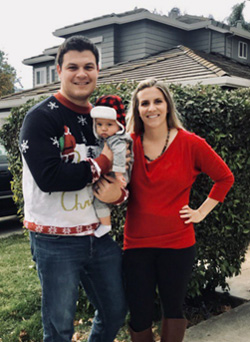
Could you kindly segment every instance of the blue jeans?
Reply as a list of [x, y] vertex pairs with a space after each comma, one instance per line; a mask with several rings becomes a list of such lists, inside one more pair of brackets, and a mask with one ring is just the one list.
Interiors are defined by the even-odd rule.
[[70, 342], [74, 331], [73, 323], [76, 309], [76, 303], [78, 298], [79, 284], [81, 283], [90, 301], [94, 306], [96, 310], [92, 328], [88, 341], [91, 342], [112, 342], [123, 323], [126, 315], [127, 309], [125, 299], [122, 275], [122, 255], [120, 247], [113, 240], [108, 234], [100, 238], [92, 236], [74, 237], [57, 236], [41, 234], [31, 232], [30, 235], [33, 258], [36, 263], [42, 289], [42, 317], [44, 333], [43, 342]]

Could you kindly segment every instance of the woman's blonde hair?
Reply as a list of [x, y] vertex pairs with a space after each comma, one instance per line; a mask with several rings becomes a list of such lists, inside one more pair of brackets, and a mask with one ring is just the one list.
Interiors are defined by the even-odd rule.
[[173, 100], [169, 90], [165, 82], [154, 79], [148, 79], [139, 83], [132, 96], [128, 113], [126, 117], [126, 127], [128, 132], [133, 132], [137, 134], [140, 134], [144, 132], [144, 127], [143, 122], [140, 117], [138, 108], [139, 104], [137, 94], [141, 91], [147, 88], [155, 87], [160, 90], [163, 94], [168, 106], [167, 123], [169, 128], [184, 128], [180, 120], [179, 120], [177, 111]]

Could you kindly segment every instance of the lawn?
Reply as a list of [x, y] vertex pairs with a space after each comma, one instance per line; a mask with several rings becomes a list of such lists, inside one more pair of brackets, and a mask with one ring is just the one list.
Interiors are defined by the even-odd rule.
[[[41, 293], [40, 285], [34, 263], [31, 256], [28, 236], [24, 235], [17, 235], [6, 238], [0, 239], [0, 342], [42, 342], [42, 332], [40, 307]], [[230, 298], [216, 294], [211, 298], [200, 298], [197, 304], [185, 305], [185, 312], [190, 325], [196, 324], [205, 319], [218, 314], [235, 306], [239, 305], [239, 303], [234, 303]], [[84, 295], [83, 290], [80, 294], [75, 321], [75, 333], [71, 342], [86, 342], [92, 325], [92, 318], [84, 312], [81, 300]], [[130, 340], [126, 323], [117, 336], [114, 342], [126, 342]], [[159, 337], [159, 330], [160, 322], [154, 324], [153, 330], [157, 341]], [[93, 310], [88, 308], [89, 312], [93, 312]]]
[[[42, 339], [38, 337], [42, 335], [40, 319], [40, 298], [41, 294], [40, 287], [33, 261], [31, 257], [28, 238], [23, 235], [0, 239], [0, 325], [0, 342], [18, 342], [26, 335], [26, 341], [33, 341], [38, 342]], [[39, 338], [34, 340], [34, 337]]]
[[[33, 260], [31, 256], [28, 237], [25, 235], [16, 235], [4, 239], [0, 239], [0, 327], [0, 342], [42, 342], [42, 332], [40, 306], [41, 292], [40, 285]], [[72, 341], [86, 342], [91, 328], [92, 319], [81, 318], [81, 312], [77, 312], [77, 317], [75, 323], [75, 333]], [[118, 335], [116, 341], [129, 341], [128, 332], [125, 324]]]

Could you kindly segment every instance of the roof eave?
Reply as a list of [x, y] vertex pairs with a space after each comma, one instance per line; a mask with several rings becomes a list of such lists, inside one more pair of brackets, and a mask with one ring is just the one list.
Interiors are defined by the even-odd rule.
[[55, 60], [55, 58], [51, 56], [45, 55], [41, 55], [43, 56], [38, 56], [26, 59], [25, 59], [21, 62], [25, 65], [32, 65], [45, 62], [51, 61]]
[[20, 98], [16, 99], [11, 99], [1, 100], [0, 103], [0, 112], [5, 109], [6, 111], [7, 109], [11, 110], [11, 108], [20, 106], [26, 103], [28, 100], [33, 99], [38, 99], [42, 96], [49, 96], [52, 94], [50, 93], [42, 93], [44, 94], [40, 94], [28, 96], [24, 96]]
[[250, 32], [249, 32], [245, 30], [234, 27], [231, 27], [230, 30], [231, 34], [232, 32], [233, 34], [243, 38], [250, 39]]
[[208, 78], [200, 79], [195, 79], [184, 81], [179, 82], [177, 81], [172, 83], [179, 83], [183, 85], [195, 85], [199, 84], [208, 85], [213, 85], [224, 86], [234, 88], [250, 87], [250, 80], [248, 80], [243, 78], [227, 76], [226, 76], [221, 77]]

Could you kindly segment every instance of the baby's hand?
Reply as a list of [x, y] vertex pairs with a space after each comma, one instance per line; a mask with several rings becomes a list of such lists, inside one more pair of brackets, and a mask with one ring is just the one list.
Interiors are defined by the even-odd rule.
[[115, 176], [116, 178], [119, 182], [122, 188], [125, 188], [127, 184], [125, 179], [122, 173], [118, 172], [115, 172]]

